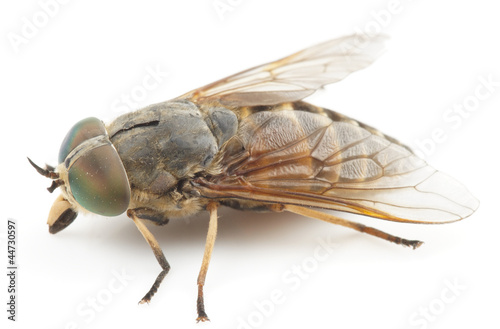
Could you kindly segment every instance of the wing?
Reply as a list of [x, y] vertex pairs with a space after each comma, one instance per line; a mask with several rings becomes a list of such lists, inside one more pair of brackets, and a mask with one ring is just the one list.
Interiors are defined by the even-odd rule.
[[371, 64], [383, 51], [386, 37], [379, 35], [372, 37], [357, 35], [350, 35], [316, 45], [274, 62], [255, 67], [228, 77], [182, 95], [177, 99], [187, 99], [195, 103], [215, 101], [227, 106], [243, 106], [272, 105], [284, 102], [296, 101], [310, 95], [322, 86], [339, 81], [354, 71], [362, 69]]
[[432, 168], [404, 147], [362, 127], [354, 122], [334, 121], [323, 115], [299, 111], [283, 111], [279, 112], [261, 111], [253, 114], [243, 120], [237, 135], [225, 144], [220, 161], [222, 173], [206, 179], [198, 179], [196, 183], [202, 196], [210, 198], [231, 198], [314, 207], [344, 211], [395, 221], [427, 223], [441, 223], [459, 220], [472, 214], [478, 206], [478, 201], [459, 183], [450, 177]]

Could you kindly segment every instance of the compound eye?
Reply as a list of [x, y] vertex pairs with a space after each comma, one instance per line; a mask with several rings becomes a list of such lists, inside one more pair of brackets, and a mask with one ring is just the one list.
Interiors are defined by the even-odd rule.
[[128, 179], [125, 169], [117, 151], [109, 140], [103, 123], [95, 118], [88, 118], [77, 123], [68, 133], [61, 147], [59, 158], [60, 162], [64, 162], [68, 173], [69, 192], [80, 206], [93, 213], [105, 216], [118, 216], [127, 210], [130, 200], [131, 193]]
[[131, 194], [128, 179], [125, 170], [116, 150], [111, 144], [109, 144], [90, 150], [76, 160], [69, 170], [68, 174], [68, 178], [72, 194], [75, 200], [83, 207], [91, 212], [105, 216], [116, 216], [121, 214], [127, 210], [129, 203]]
[[98, 119], [94, 117], [90, 117], [82, 120], [77, 123], [70, 129], [62, 143], [61, 146], [58, 159], [60, 163], [64, 162], [66, 158], [72, 150], [83, 142], [91, 138], [102, 135], [106, 135], [106, 131], [104, 126], [102, 122]]

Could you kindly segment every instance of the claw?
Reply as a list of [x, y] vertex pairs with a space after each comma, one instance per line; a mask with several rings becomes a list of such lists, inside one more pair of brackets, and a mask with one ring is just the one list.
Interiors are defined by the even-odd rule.
[[210, 321], [210, 320], [205, 314], [204, 316], [200, 316], [196, 319], [197, 323], [201, 321], [202, 322]]

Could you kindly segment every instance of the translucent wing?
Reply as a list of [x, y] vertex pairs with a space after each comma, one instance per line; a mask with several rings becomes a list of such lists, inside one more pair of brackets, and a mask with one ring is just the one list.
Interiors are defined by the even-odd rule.
[[311, 94], [322, 86], [339, 81], [354, 71], [362, 69], [368, 66], [381, 54], [384, 47], [385, 36], [378, 35], [370, 38], [359, 35], [350, 35], [313, 46], [277, 61], [262, 65], [236, 74], [210, 84], [181, 96], [179, 98], [188, 99], [196, 103], [216, 100], [225, 106], [241, 106], [272, 105], [284, 102], [297, 101]]
[[297, 111], [286, 111], [276, 112], [262, 111], [251, 115], [242, 121], [238, 134], [225, 145], [220, 163], [222, 173], [206, 180], [200, 179], [196, 181], [202, 195], [211, 198], [233, 198], [285, 204], [291, 204], [346, 211], [395, 221], [433, 223], [441, 223], [459, 220], [472, 214], [478, 206], [478, 201], [459, 183], [450, 177], [430, 167], [406, 148], [390, 141], [372, 129], [365, 129], [355, 122], [336, 121], [319, 114]]

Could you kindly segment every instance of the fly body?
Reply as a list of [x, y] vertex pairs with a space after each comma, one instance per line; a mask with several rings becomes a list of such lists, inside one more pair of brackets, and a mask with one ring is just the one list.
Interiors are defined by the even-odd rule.
[[235, 134], [238, 124], [236, 116], [232, 111], [223, 108], [211, 109], [205, 113], [192, 103], [187, 101], [170, 101], [153, 105], [141, 110], [121, 116], [108, 125], [107, 130], [111, 141], [119, 154], [129, 178], [132, 195], [130, 209], [140, 209], [142, 214], [148, 213], [148, 218], [160, 224], [171, 218], [184, 217], [200, 211], [208, 203], [188, 192], [189, 180], [196, 175], [207, 174], [213, 169], [212, 163], [222, 144]]
[[162, 269], [151, 288], [142, 299], [140, 303], [150, 302], [170, 267], [158, 243], [147, 227], [147, 222], [162, 226], [172, 219], [185, 217], [207, 210], [210, 217], [204, 256], [198, 278], [197, 321], [206, 321], [203, 289], [217, 230], [217, 208], [222, 205], [242, 210], [265, 211], [286, 211], [344, 226], [402, 245], [417, 248], [423, 242], [398, 237], [376, 229], [335, 216], [322, 210], [335, 210], [405, 223], [448, 223], [468, 217], [477, 209], [479, 202], [456, 180], [433, 168], [415, 155], [409, 147], [369, 126], [339, 113], [312, 105], [301, 100], [325, 85], [336, 82], [372, 63], [382, 53], [385, 37], [352, 35], [319, 44], [277, 61], [255, 67], [194, 90], [174, 99], [122, 115], [106, 125], [97, 118], [85, 118], [70, 129], [60, 148], [58, 166], [41, 168], [29, 160], [39, 173], [53, 180], [48, 191], [61, 190], [49, 213], [48, 223], [51, 234], [59, 232], [71, 224], [79, 213], [89, 212], [106, 216], [116, 216], [126, 213], [133, 221], [152, 249]]

